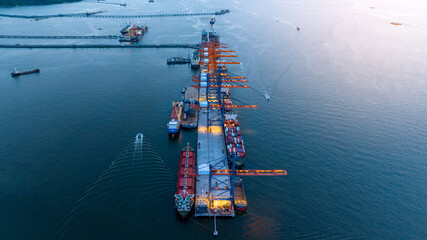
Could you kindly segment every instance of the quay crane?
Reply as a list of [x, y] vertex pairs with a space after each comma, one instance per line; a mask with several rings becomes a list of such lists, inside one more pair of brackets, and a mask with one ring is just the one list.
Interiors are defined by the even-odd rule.
[[[196, 109], [200, 109], [199, 116], [204, 115], [203, 120], [199, 120], [199, 126], [198, 130], [199, 134], [198, 147], [198, 166], [191, 169], [186, 169], [181, 173], [188, 176], [193, 176], [198, 178], [196, 193], [196, 205], [195, 216], [234, 216], [234, 211], [239, 209], [238, 204], [241, 199], [237, 194], [235, 197], [235, 189], [244, 195], [243, 185], [236, 184], [242, 181], [236, 177], [242, 176], [283, 176], [287, 175], [286, 170], [277, 169], [271, 170], [256, 170], [237, 169], [236, 160], [243, 161], [237, 152], [231, 153], [226, 149], [221, 149], [226, 146], [218, 143], [227, 141], [226, 124], [229, 124], [228, 119], [231, 115], [238, 116], [230, 110], [234, 109], [241, 109], [260, 108], [256, 105], [240, 105], [232, 104], [230, 93], [230, 89], [235, 88], [250, 88], [250, 86], [240, 84], [249, 82], [246, 77], [234, 76], [230, 76], [227, 71], [226, 65], [231, 64], [240, 64], [240, 62], [230, 60], [230, 58], [235, 58], [234, 51], [228, 49], [227, 45], [220, 43], [219, 36], [212, 30], [208, 35], [204, 30], [202, 36], [202, 42], [199, 46], [198, 52], [200, 61], [198, 62], [200, 66], [201, 72], [199, 76], [193, 76], [192, 81], [199, 84], [191, 85], [204, 93], [200, 95], [199, 105], [193, 104], [189, 107]], [[246, 198], [244, 201], [246, 207]]]

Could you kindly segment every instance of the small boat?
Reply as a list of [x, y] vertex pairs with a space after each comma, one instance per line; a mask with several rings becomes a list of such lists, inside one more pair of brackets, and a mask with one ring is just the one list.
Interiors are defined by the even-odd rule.
[[244, 191], [242, 178], [236, 177], [234, 184], [234, 204], [236, 211], [243, 212], [245, 212], [247, 209], [247, 204], [246, 197]]
[[179, 165], [177, 177], [176, 191], [174, 196], [175, 198], [175, 202], [178, 213], [184, 218], [191, 210], [194, 203], [195, 177], [191, 175], [187, 175], [186, 171], [191, 171], [195, 166], [195, 152], [193, 148], [188, 143], [181, 151], [179, 159]]
[[32, 70], [27, 70], [19, 71], [16, 69], [14, 69], [14, 70], [11, 74], [12, 77], [17, 77], [17, 76], [29, 74], [34, 73], [39, 73], [40, 71], [40, 69], [36, 68]]
[[143, 134], [142, 133], [138, 133], [136, 136], [136, 137], [135, 141], [141, 143], [143, 140]]

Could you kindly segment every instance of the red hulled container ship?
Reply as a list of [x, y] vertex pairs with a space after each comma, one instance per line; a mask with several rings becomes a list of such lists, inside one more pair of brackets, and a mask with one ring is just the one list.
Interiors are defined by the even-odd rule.
[[179, 159], [179, 164], [177, 182], [176, 186], [175, 201], [177, 210], [180, 215], [184, 217], [190, 212], [192, 207], [194, 203], [195, 177], [187, 175], [186, 172], [190, 172], [194, 169], [195, 165], [196, 158], [194, 149], [188, 143], [181, 151]]

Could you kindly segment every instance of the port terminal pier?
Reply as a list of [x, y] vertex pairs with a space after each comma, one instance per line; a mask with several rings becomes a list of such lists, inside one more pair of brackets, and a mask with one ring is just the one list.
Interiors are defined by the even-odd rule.
[[0, 38], [15, 39], [117, 39], [121, 36], [116, 35], [112, 35], [98, 36], [94, 35], [92, 36], [39, 36], [19, 35], [0, 35]]
[[[236, 160], [244, 152], [240, 150], [231, 150], [231, 139], [225, 136], [231, 132], [229, 128], [230, 118], [236, 119], [237, 115], [232, 109], [237, 108], [258, 108], [258, 105], [233, 105], [231, 99], [230, 88], [247, 88], [251, 86], [238, 84], [247, 82], [246, 77], [233, 77], [228, 74], [226, 64], [241, 64], [228, 59], [238, 56], [229, 53], [235, 53], [224, 44], [220, 42], [220, 37], [214, 32], [212, 26], [212, 30], [209, 34], [205, 31], [202, 32], [202, 41], [197, 49], [200, 69], [199, 76], [193, 76], [193, 82], [199, 83], [191, 87], [199, 89], [198, 104], [190, 106], [198, 110], [197, 151], [197, 166], [184, 174], [196, 176], [195, 207], [194, 217], [213, 217], [216, 223], [216, 217], [234, 217], [236, 212], [245, 211], [247, 206], [241, 179], [235, 177], [246, 176], [282, 176], [287, 175], [286, 170], [259, 170], [237, 169]], [[239, 135], [234, 135], [234, 140], [236, 143]], [[214, 18], [211, 18], [211, 26], [214, 22]], [[214, 237], [218, 234], [215, 228]]]
[[128, 45], [112, 44], [78, 44], [80, 45], [62, 44], [59, 45], [55, 44], [46, 45], [28, 44], [0, 44], [0, 48], [188, 48], [197, 49], [199, 48], [197, 44], [132, 44]]
[[18, 15], [4, 14], [0, 14], [0, 17], [18, 18], [42, 20], [42, 19], [62, 17], [76, 17], [99, 18], [145, 18], [168, 17], [176, 17], [199, 16], [204, 16], [221, 15], [226, 14], [231, 11], [227, 9], [223, 9], [215, 12], [203, 13], [187, 13], [157, 14], [153, 14], [131, 15], [97, 15], [106, 11], [91, 12], [83, 13], [68, 14], [46, 15]]

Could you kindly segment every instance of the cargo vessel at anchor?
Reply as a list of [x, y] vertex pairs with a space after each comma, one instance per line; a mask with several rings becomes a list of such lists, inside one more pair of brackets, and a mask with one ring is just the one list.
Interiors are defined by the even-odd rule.
[[122, 35], [119, 39], [120, 42], [138, 42], [142, 37], [148, 30], [148, 27], [146, 26], [128, 25], [120, 31]]
[[194, 176], [187, 175], [187, 172], [191, 170], [195, 167], [195, 152], [193, 148], [188, 143], [181, 151], [179, 159], [179, 163], [177, 180], [175, 198], [175, 202], [178, 213], [184, 218], [191, 210], [194, 204], [194, 200], [195, 180]]
[[237, 177], [236, 178], [234, 184], [234, 202], [235, 210], [242, 213], [246, 211], [247, 209], [247, 203], [245, 194], [243, 186], [243, 181], [241, 178]]
[[180, 102], [173, 102], [172, 110], [171, 114], [170, 119], [167, 125], [169, 133], [170, 133], [172, 137], [180, 130], [180, 124], [181, 118], [182, 106]]
[[36, 68], [32, 70], [24, 70], [20, 71], [16, 69], [14, 69], [14, 70], [11, 74], [12, 77], [16, 77], [22, 75], [23, 75], [34, 73], [39, 73], [40, 71], [40, 69]]

